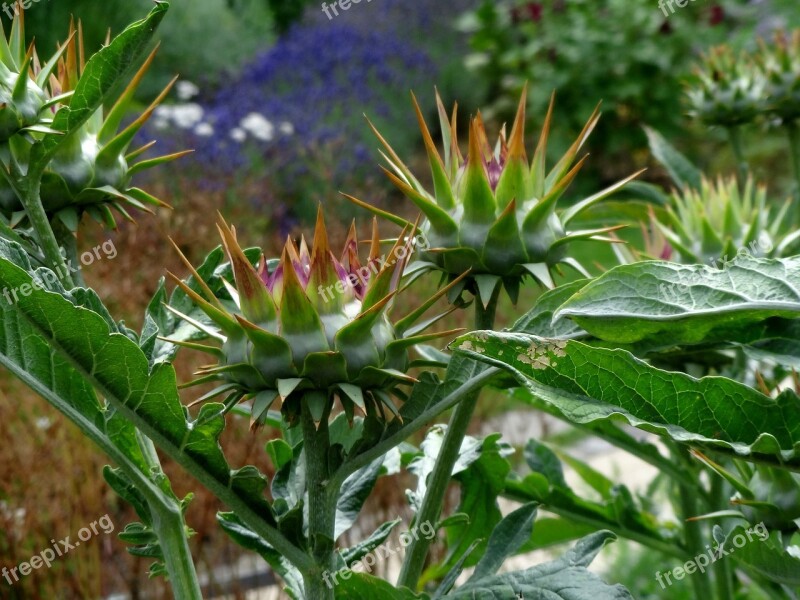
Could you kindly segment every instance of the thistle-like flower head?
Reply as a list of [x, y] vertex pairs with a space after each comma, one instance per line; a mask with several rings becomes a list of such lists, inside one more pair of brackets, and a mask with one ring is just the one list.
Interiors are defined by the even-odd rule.
[[784, 121], [792, 121], [800, 119], [800, 28], [790, 35], [783, 32], [775, 33], [774, 43], [770, 46], [761, 41], [758, 61], [764, 74], [765, 84], [765, 104], [764, 108], [767, 113]]
[[744, 252], [756, 257], [775, 257], [786, 256], [796, 247], [800, 232], [793, 231], [786, 225], [792, 204], [791, 198], [776, 210], [772, 210], [767, 200], [766, 188], [749, 180], [742, 188], [732, 176], [728, 179], [720, 178], [713, 182], [704, 178], [700, 190], [687, 189], [681, 192], [675, 192], [665, 220], [656, 224], [669, 245], [683, 262], [714, 264], [718, 261], [728, 262]]
[[[8, 38], [0, 23], [0, 157], [7, 164], [20, 153], [26, 154], [30, 139], [37, 134], [51, 133], [52, 111], [47, 110], [64, 98], [50, 98], [47, 91], [48, 82], [66, 48], [62, 48], [42, 66], [40, 62], [35, 46], [25, 47], [24, 11], [20, 10], [14, 17]], [[0, 178], [0, 214], [13, 222], [12, 216], [17, 212], [17, 219], [23, 218], [22, 206], [14, 191], [4, 178]]]
[[[129, 147], [135, 136], [172, 87], [174, 79], [140, 117], [124, 128], [122, 122], [128, 112], [136, 90], [156, 55], [154, 49], [109, 111], [99, 108], [78, 130], [71, 133], [63, 142], [42, 177], [41, 196], [43, 206], [51, 219], [58, 218], [74, 232], [84, 212], [109, 228], [116, 228], [116, 221], [112, 208], [129, 221], [133, 220], [127, 209], [132, 208], [152, 212], [149, 206], [167, 206], [148, 193], [131, 185], [131, 179], [137, 173], [183, 156], [186, 152], [130, 163], [149, 149], [153, 144], [131, 151]], [[44, 107], [49, 108], [49, 118], [43, 121], [44, 125], [50, 124], [55, 113], [68, 106], [85, 69], [81, 22], [76, 25], [71, 22], [69, 40], [60, 47], [57, 55], [42, 69], [34, 54], [32, 71], [45, 88], [47, 97]], [[0, 205], [13, 226], [22, 223], [26, 215], [6, 182], [0, 182]], [[27, 139], [15, 136], [5, 151], [11, 155], [8, 159], [25, 168], [34, 138]], [[40, 125], [34, 131], [53, 133]]]
[[[471, 119], [467, 156], [463, 157], [458, 145], [457, 106], [449, 117], [437, 94], [444, 151], [443, 157], [437, 151], [418, 104], [414, 102], [431, 168], [434, 191], [427, 191], [381, 135], [375, 131], [387, 151], [384, 155], [389, 167], [385, 171], [394, 184], [424, 213], [426, 220], [422, 227], [431, 247], [422, 255], [429, 264], [446, 272], [452, 279], [469, 271], [469, 275], [453, 292], [452, 298], [466, 288], [487, 303], [499, 285], [503, 284], [515, 302], [521, 280], [528, 274], [546, 286], [553, 286], [551, 268], [564, 263], [585, 274], [584, 268], [567, 253], [567, 244], [576, 240], [612, 241], [605, 234], [615, 228], [576, 230], [571, 228], [577, 216], [627, 183], [632, 177], [560, 211], [556, 205], [583, 165], [585, 158], [578, 159], [578, 154], [600, 117], [596, 110], [577, 139], [558, 162], [548, 171], [545, 158], [553, 107], [551, 103], [532, 161], [528, 162], [525, 144], [525, 116], [526, 96], [523, 92], [514, 124], [509, 137], [502, 131], [495, 145], [491, 146], [480, 114]], [[355, 202], [400, 224], [404, 224], [403, 219], [378, 210], [352, 197]]]
[[24, 11], [20, 10], [13, 18], [11, 29], [8, 38], [0, 24], [0, 144], [5, 144], [13, 136], [21, 132], [32, 132], [46, 130], [48, 100], [45, 90], [47, 79], [54, 68], [61, 53], [57, 53], [42, 69], [34, 45], [25, 48]]
[[724, 45], [713, 48], [704, 56], [695, 70], [695, 75], [688, 83], [687, 93], [691, 114], [707, 125], [715, 126], [732, 127], [753, 122], [758, 116], [762, 108], [765, 83], [764, 77], [752, 59], [744, 54], [737, 54], [729, 47]]
[[[221, 341], [223, 347], [208, 349], [219, 358], [219, 364], [203, 370], [199, 381], [220, 380], [221, 386], [201, 400], [227, 393], [230, 407], [244, 397], [253, 398], [253, 424], [262, 423], [270, 406], [277, 401], [290, 423], [297, 417], [297, 400], [302, 394], [312, 399], [316, 421], [326, 418], [337, 397], [351, 420], [356, 408], [368, 415], [384, 416], [384, 408], [397, 415], [391, 395], [404, 396], [397, 386], [415, 381], [407, 373], [409, 348], [418, 342], [448, 336], [455, 332], [421, 334], [426, 325], [414, 328], [414, 322], [445, 293], [445, 289], [401, 320], [391, 322], [388, 313], [414, 246], [414, 227], [406, 227], [386, 255], [382, 256], [376, 223], [368, 261], [360, 263], [355, 228], [351, 227], [343, 252], [338, 258], [331, 252], [321, 210], [310, 250], [303, 238], [298, 246], [289, 238], [279, 261], [262, 260], [254, 268], [236, 241], [236, 233], [221, 220], [219, 227], [236, 282], [225, 282], [230, 300], [219, 298], [204, 284], [201, 296], [175, 277], [178, 283], [216, 325], [218, 330], [205, 329], [208, 335]], [[177, 315], [198, 327], [205, 327], [184, 314]], [[202, 281], [192, 268], [196, 281]]]

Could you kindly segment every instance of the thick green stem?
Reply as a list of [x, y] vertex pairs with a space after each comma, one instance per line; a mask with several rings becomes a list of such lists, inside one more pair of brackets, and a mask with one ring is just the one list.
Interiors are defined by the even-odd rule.
[[309, 600], [333, 600], [334, 595], [332, 575], [335, 569], [334, 562], [334, 532], [337, 495], [330, 484], [328, 462], [330, 451], [330, 441], [328, 425], [328, 415], [324, 414], [318, 426], [314, 421], [305, 398], [302, 402], [303, 447], [305, 456], [309, 523], [308, 536], [315, 567], [303, 572], [306, 597]]
[[25, 175], [14, 172], [9, 172], [0, 167], [0, 175], [13, 190], [20, 200], [33, 228], [40, 247], [49, 266], [56, 274], [64, 286], [68, 288], [73, 287], [73, 283], [64, 259], [60, 252], [59, 245], [41, 201], [40, 193], [42, 174], [41, 170], [31, 170]]
[[737, 166], [737, 171], [739, 176], [739, 180], [742, 185], [746, 182], [749, 175], [749, 166], [745, 157], [741, 130], [741, 126], [732, 126], [727, 128], [728, 135], [733, 151]]
[[[427, 489], [420, 509], [415, 518], [416, 525], [429, 523], [435, 528], [441, 512], [443, 500], [450, 482], [453, 467], [456, 463], [467, 428], [470, 422], [480, 394], [479, 389], [463, 399], [454, 410], [433, 471], [430, 475]], [[398, 581], [398, 586], [405, 586], [415, 590], [422, 573], [431, 541], [422, 535], [418, 540], [414, 540], [407, 548], [405, 558]]]
[[800, 198], [800, 127], [797, 122], [791, 120], [786, 126], [789, 139], [791, 156], [796, 185], [795, 194], [796, 197]]
[[51, 269], [55, 272], [64, 286], [69, 289], [74, 286], [70, 271], [60, 251], [59, 245], [42, 204], [40, 195], [41, 181], [41, 172], [30, 172], [25, 179], [25, 183], [20, 195], [24, 208], [34, 230], [39, 244]]
[[[457, 460], [480, 394], [480, 388], [463, 398], [453, 411], [442, 445], [433, 470], [430, 475], [424, 498], [415, 519], [416, 525], [428, 523], [435, 527], [439, 519], [445, 495], [452, 476], [453, 468]], [[423, 535], [409, 543], [398, 581], [398, 586], [405, 586], [412, 589], [416, 589], [425, 564], [426, 557], [432, 540]], [[494, 330], [495, 315], [501, 286], [498, 285], [485, 308], [479, 298], [475, 298], [475, 330]]]
[[64, 225], [56, 220], [53, 229], [57, 240], [59, 244], [66, 252], [66, 260], [73, 278], [75, 285], [82, 287], [86, 287], [81, 268], [81, 261], [79, 260], [77, 244], [77, 236]]
[[[157, 503], [147, 500], [152, 516], [152, 525], [161, 546], [171, 586], [176, 598], [201, 599], [202, 595], [188, 541], [184, 519], [179, 502], [165, 498], [163, 502]], [[156, 449], [152, 441], [137, 430], [136, 439], [145, 460], [152, 473], [165, 478]]]
[[[735, 596], [733, 590], [734, 588], [733, 573], [730, 562], [724, 558], [713, 563], [717, 595], [717, 600], [733, 600]], [[712, 473], [711, 492], [711, 496], [715, 501], [717, 506], [725, 506], [729, 504], [729, 495], [726, 491], [725, 481], [721, 476]]]
[[195, 568], [185, 533], [184, 520], [180, 508], [162, 506], [156, 507], [151, 507], [153, 527], [158, 537], [164, 557], [174, 598], [181, 600], [201, 600], [203, 596], [197, 578]]
[[[706, 553], [706, 546], [703, 534], [703, 527], [701, 522], [687, 520], [700, 514], [697, 504], [697, 490], [679, 483], [679, 507], [684, 526], [686, 547], [697, 556]], [[691, 578], [696, 600], [705, 600], [712, 597], [712, 589], [707, 575], [698, 573]], [[685, 449], [678, 447], [676, 456], [680, 455], [683, 464], [688, 465], [690, 461]]]
[[496, 367], [484, 369], [482, 364], [477, 366], [476, 373], [451, 393], [424, 411], [416, 418], [406, 423], [372, 447], [359, 454], [355, 458], [347, 460], [336, 472], [331, 479], [331, 485], [338, 489], [345, 480], [352, 474], [382, 456], [420, 430], [441, 414], [458, 404], [461, 399], [471, 394], [484, 386], [501, 371]]

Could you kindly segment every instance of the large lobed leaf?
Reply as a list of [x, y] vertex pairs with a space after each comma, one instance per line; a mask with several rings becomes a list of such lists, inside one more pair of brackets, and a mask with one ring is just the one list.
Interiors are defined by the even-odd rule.
[[642, 344], [653, 347], [727, 341], [746, 342], [758, 339], [764, 335], [763, 329], [752, 326], [774, 317], [795, 318], [800, 317], [800, 257], [781, 259], [759, 259], [741, 257], [723, 269], [699, 265], [682, 265], [660, 261], [649, 261], [616, 267], [582, 287], [554, 313], [554, 320], [570, 318], [596, 338], [618, 344]]
[[729, 533], [724, 546], [730, 553], [733, 559], [746, 570], [775, 583], [792, 587], [796, 593], [800, 592], [800, 559], [795, 552], [787, 552], [777, 534], [773, 533], [770, 537], [755, 536], [746, 529], [740, 526]]
[[[523, 477], [515, 474], [507, 480], [505, 494], [519, 501], [534, 501], [542, 504], [544, 508], [575, 524], [589, 525], [596, 529], [612, 529], [619, 535], [674, 556], [683, 557], [687, 552], [678, 539], [679, 531], [668, 524], [660, 522], [637, 501], [629, 489], [622, 485], [616, 485], [587, 464], [565, 454], [560, 458], [548, 447], [534, 440], [530, 440], [525, 449], [526, 461], [532, 472]], [[577, 474], [600, 496], [600, 500], [580, 496], [567, 483], [563, 475], [562, 460], [568, 463]], [[538, 522], [536, 532], [530, 542], [538, 543], [542, 535]], [[569, 532], [570, 526], [562, 525]]]
[[515, 598], [551, 598], [555, 600], [625, 600], [632, 599], [631, 595], [622, 585], [608, 585], [586, 569], [605, 544], [617, 538], [612, 532], [601, 531], [583, 538], [568, 552], [554, 561], [538, 565], [525, 570], [506, 573], [470, 580], [465, 585], [444, 597], [456, 600], [507, 600]]
[[[131, 553], [158, 559], [150, 573], [163, 572], [163, 555], [154, 525], [154, 511], [181, 511], [184, 505], [173, 493], [169, 480], [160, 470], [154, 471], [144, 455], [133, 426], [114, 409], [100, 402], [92, 386], [66, 358], [57, 353], [17, 309], [15, 299], [21, 297], [23, 289], [6, 287], [7, 297], [0, 299], [0, 363], [67, 417], [121, 468], [106, 467], [103, 474], [110, 486], [122, 497], [133, 505], [142, 523], [129, 524], [119, 537], [133, 546], [128, 549]], [[114, 322], [92, 290], [77, 289], [67, 292], [53, 279], [46, 276], [51, 273], [44, 268], [33, 272], [51, 292], [74, 306], [96, 311], [100, 319], [116, 334], [127, 337], [131, 332]], [[19, 264], [29, 266], [25, 255], [18, 246], [5, 245], [2, 252]]]
[[773, 399], [747, 386], [723, 377], [694, 378], [682, 373], [660, 370], [624, 351], [593, 347], [575, 340], [550, 340], [518, 333], [475, 332], [457, 339], [452, 346], [457, 352], [508, 370], [537, 397], [551, 405], [567, 420], [578, 423], [615, 419], [678, 441], [730, 452], [740, 456], [800, 468], [800, 397], [788, 391]]
[[520, 332], [550, 338], [570, 339], [589, 336], [575, 322], [567, 318], [555, 317], [554, 315], [562, 305], [589, 283], [588, 279], [583, 279], [568, 283], [546, 292], [537, 298], [531, 309], [512, 326], [512, 331]]
[[[87, 303], [88, 307], [73, 303], [68, 295], [34, 287], [29, 262], [17, 245], [0, 240], [0, 288], [31, 291], [28, 295], [18, 294], [18, 300], [6, 309], [15, 316], [11, 323], [24, 323], [27, 337], [35, 338], [46, 351], [45, 358], [23, 365], [24, 369], [46, 369], [52, 360], [54, 373], [74, 373], [89, 382], [105, 396], [113, 408], [128, 421], [134, 423], [174, 459], [188, 469], [225, 501], [247, 515], [247, 522], [261, 531], [275, 522], [270, 507], [262, 494], [267, 481], [255, 468], [249, 467], [231, 472], [217, 440], [225, 425], [220, 404], [206, 404], [193, 422], [180, 402], [174, 368], [169, 363], [157, 362], [151, 369], [146, 355], [126, 333], [122, 333], [107, 317], [92, 310], [99, 301]], [[81, 404], [79, 409], [87, 419], [96, 417], [96, 409], [80, 398], [76, 376], [71, 375], [68, 384], [74, 387], [74, 395]]]
[[[515, 598], [523, 598], [561, 600], [632, 600], [631, 594], [621, 585], [609, 585], [586, 569], [602, 548], [616, 537], [612, 532], [600, 531], [585, 537], [564, 555], [551, 562], [542, 564], [520, 571], [474, 577], [462, 586], [440, 598], [458, 600], [511, 600]], [[335, 590], [337, 598], [355, 600], [372, 600], [376, 598], [388, 600], [429, 600], [430, 596], [424, 593], [416, 594], [407, 588], [398, 588], [376, 577], [363, 573], [353, 573], [345, 580], [339, 580]]]

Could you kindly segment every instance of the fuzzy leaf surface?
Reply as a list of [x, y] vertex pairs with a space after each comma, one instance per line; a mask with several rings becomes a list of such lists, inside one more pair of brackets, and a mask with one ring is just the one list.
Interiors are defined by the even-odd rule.
[[683, 373], [659, 370], [624, 350], [592, 347], [576, 340], [549, 340], [525, 334], [489, 332], [475, 332], [457, 339], [451, 346], [458, 352], [507, 370], [534, 395], [551, 406], [566, 420], [581, 424], [607, 420], [617, 420], [680, 442], [727, 452], [745, 458], [800, 467], [800, 397], [788, 390], [773, 399], [745, 385], [723, 377], [694, 378]]
[[626, 600], [634, 598], [622, 585], [609, 585], [586, 569], [605, 544], [615, 539], [614, 533], [601, 531], [581, 539], [571, 550], [554, 561], [538, 565], [531, 568], [472, 580], [445, 597], [457, 600], [507, 600], [515, 598], [545, 598], [555, 600]]
[[[87, 421], [97, 421], [100, 415], [80, 378], [102, 393], [119, 416], [138, 427], [161, 448], [225, 501], [232, 505], [253, 528], [268, 532], [275, 519], [263, 493], [267, 480], [251, 466], [231, 472], [217, 440], [225, 425], [220, 404], [205, 404], [196, 420], [189, 420], [188, 413], [180, 402], [174, 368], [169, 363], [159, 362], [151, 368], [147, 357], [135, 341], [101, 314], [71, 301], [69, 293], [58, 293], [34, 286], [30, 265], [18, 246], [0, 240], [0, 288], [30, 291], [28, 295], [19, 294], [17, 303], [3, 309], [13, 311], [13, 319], [4, 320], [7, 353], [21, 356], [24, 361], [19, 370], [32, 369], [39, 380], [48, 378], [47, 369], [62, 380], [57, 383], [75, 404], [75, 410]], [[9, 336], [21, 334], [41, 355], [41, 360], [33, 360], [18, 347], [20, 342]], [[116, 435], [132, 447], [131, 436], [121, 429]], [[39, 385], [35, 391], [47, 392]]]
[[683, 265], [661, 261], [646, 261], [614, 268], [582, 287], [555, 312], [553, 319], [570, 318], [591, 334], [602, 340], [619, 344], [642, 344], [652, 347], [732, 341], [745, 343], [762, 337], [765, 333], [759, 325], [772, 318], [800, 318], [800, 257], [784, 259], [765, 259], [741, 258], [722, 270], [700, 265]]

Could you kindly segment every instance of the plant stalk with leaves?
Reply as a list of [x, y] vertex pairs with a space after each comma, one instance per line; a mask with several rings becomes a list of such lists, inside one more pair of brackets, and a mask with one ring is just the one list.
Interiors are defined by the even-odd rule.
[[[694, 584], [698, 600], [710, 596], [798, 594], [798, 557], [787, 549], [797, 544], [800, 400], [784, 379], [800, 360], [796, 339], [800, 309], [800, 257], [789, 256], [794, 236], [765, 222], [764, 197], [758, 189], [708, 184], [682, 156], [668, 167], [689, 184], [662, 234], [690, 261], [768, 233], [781, 251], [768, 258], [744, 257], [722, 268], [634, 259], [593, 278], [577, 258], [578, 241], [614, 242], [615, 224], [578, 229], [588, 210], [623, 186], [629, 178], [563, 209], [557, 206], [585, 161], [578, 154], [599, 117], [595, 113], [565, 155], [548, 170], [546, 156], [552, 104], [531, 163], [525, 154], [525, 94], [510, 134], [491, 146], [479, 113], [471, 120], [467, 156], [459, 149], [455, 115], [438, 103], [445, 152], [441, 157], [416, 106], [435, 188], [428, 192], [382, 137], [391, 179], [425, 215], [420, 227], [354, 199], [402, 228], [393, 240], [383, 241], [374, 226], [367, 260], [362, 261], [353, 225], [341, 252], [333, 254], [321, 210], [311, 244], [289, 238], [279, 258], [240, 245], [236, 230], [219, 217], [221, 243], [196, 267], [184, 259], [189, 275], [169, 295], [162, 280], [137, 333], [114, 319], [93, 290], [74, 285], [62, 255], [74, 255], [83, 212], [115, 226], [110, 210], [159, 204], [130, 181], [135, 172], [177, 157], [146, 159], [130, 167], [129, 143], [161, 97], [126, 129], [118, 125], [153, 55], [145, 56], [168, 5], [158, 1], [155, 9], [84, 62], [79, 25], [44, 68], [21, 44], [22, 17], [0, 48], [0, 91], [8, 97], [0, 115], [0, 157], [6, 185], [0, 231], [0, 287], [32, 289], [13, 303], [1, 303], [0, 363], [64, 414], [117, 465], [103, 471], [108, 484], [135, 509], [140, 520], [121, 532], [132, 553], [155, 558], [151, 573], [168, 576], [175, 598], [201, 598], [184, 514], [191, 497], [177, 498], [161, 466], [157, 450], [190, 474], [226, 506], [217, 523], [235, 542], [265, 559], [293, 599], [376, 598], [407, 600], [534, 597], [625, 600], [633, 597], [623, 586], [607, 584], [587, 570], [598, 551], [619, 535], [661, 556], [687, 560], [708, 540], [728, 544], [759, 518], [766, 528], [762, 546], [737, 551], [735, 559]], [[497, 435], [466, 436], [481, 390], [488, 385], [509, 389], [512, 397], [630, 452], [670, 476], [662, 483], [690, 522], [675, 524], [657, 516], [652, 498], [638, 497], [576, 457], [536, 439], [525, 444], [523, 469], [512, 468], [513, 449]], [[431, 541], [417, 536], [407, 549], [398, 587], [369, 573], [344, 571], [385, 544], [401, 520], [389, 521], [347, 547], [344, 542], [380, 478], [406, 467], [418, 483], [407, 494], [415, 528], [427, 525], [446, 549], [440, 562], [428, 555]], [[229, 465], [220, 436], [226, 427], [249, 427], [254, 435], [267, 437], [265, 451], [275, 470], [271, 480], [254, 465]], [[516, 304], [521, 286], [530, 276], [546, 290], [509, 330], [497, 331], [495, 319], [503, 287]], [[507, 558], [567, 541], [572, 549], [548, 563], [501, 574]], [[180, 348], [204, 351], [215, 361], [199, 370], [197, 379], [179, 385], [172, 362]], [[441, 277], [438, 291], [400, 319], [394, 316], [407, 290], [430, 271]], [[431, 329], [471, 297], [475, 303], [475, 331]], [[461, 491], [457, 513], [441, 518], [446, 489], [455, 481]], [[617, 426], [620, 421], [665, 440], [673, 455]], [[596, 495], [588, 498], [567, 483], [562, 464], [568, 464]], [[214, 384], [190, 405], [181, 402], [181, 389]], [[560, 265], [572, 266], [583, 279], [556, 284]], [[699, 356], [710, 357], [704, 376], [686, 366]], [[427, 344], [459, 335], [446, 352]], [[454, 408], [447, 430], [433, 421]], [[688, 242], [693, 231], [708, 236], [698, 248]], [[412, 262], [416, 236], [427, 242]], [[451, 306], [424, 319], [446, 297]], [[517, 505], [503, 515], [500, 497]], [[130, 83], [116, 99], [112, 93], [126, 78]], [[463, 584], [455, 585], [465, 569], [475, 567]], [[408, 442], [425, 433], [419, 449]]]

